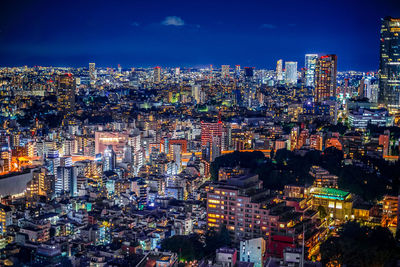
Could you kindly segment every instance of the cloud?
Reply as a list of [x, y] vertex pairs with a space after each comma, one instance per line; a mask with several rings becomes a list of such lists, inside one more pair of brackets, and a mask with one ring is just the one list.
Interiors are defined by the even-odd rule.
[[185, 25], [185, 23], [182, 19], [182, 18], [175, 16], [167, 16], [161, 23], [162, 25], [169, 26], [181, 26]]
[[141, 25], [137, 22], [133, 22], [132, 21], [131, 26], [136, 27], [137, 27]]
[[277, 28], [276, 25], [270, 24], [263, 24], [259, 27], [265, 29], [273, 29]]

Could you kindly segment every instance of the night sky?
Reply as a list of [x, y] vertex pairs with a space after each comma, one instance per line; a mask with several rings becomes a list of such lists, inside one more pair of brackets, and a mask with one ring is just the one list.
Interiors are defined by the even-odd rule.
[[304, 66], [304, 53], [334, 53], [338, 55], [338, 70], [377, 70], [379, 57], [379, 40], [380, 18], [388, 15], [400, 18], [400, 0], [362, 1], [347, 0], [293, 1], [282, 0], [276, 1], [259, 0], [225, 1], [165, 1], [144, 0], [119, 1], [115, 0], [81, 1], [2, 0], [0, 11], [0, 66], [40, 65], [45, 66], [87, 66], [89, 62], [95, 62], [97, 66], [116, 67], [119, 63], [124, 68], [143, 66], [148, 67], [159, 65], [164, 67], [183, 66], [197, 67], [212, 64], [218, 66], [222, 64], [249, 66], [274, 69], [278, 59], [299, 61], [299, 67]]

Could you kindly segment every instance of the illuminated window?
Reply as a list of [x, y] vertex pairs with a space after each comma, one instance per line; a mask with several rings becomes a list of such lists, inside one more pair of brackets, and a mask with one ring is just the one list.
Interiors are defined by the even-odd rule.
[[336, 203], [336, 208], [338, 209], [342, 209], [342, 203]]
[[330, 208], [334, 208], [335, 207], [335, 203], [331, 201], [330, 200], [328, 207]]

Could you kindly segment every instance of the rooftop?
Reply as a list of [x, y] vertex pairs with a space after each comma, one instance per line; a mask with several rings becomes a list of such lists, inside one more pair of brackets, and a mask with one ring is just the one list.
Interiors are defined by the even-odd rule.
[[345, 191], [333, 188], [327, 188], [313, 187], [310, 191], [311, 194], [316, 197], [321, 198], [331, 199], [344, 200], [350, 195], [350, 193]]

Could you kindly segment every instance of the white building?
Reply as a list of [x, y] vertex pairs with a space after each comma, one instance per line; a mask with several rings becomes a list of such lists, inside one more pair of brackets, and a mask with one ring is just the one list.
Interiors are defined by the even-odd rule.
[[245, 262], [249, 262], [254, 263], [254, 267], [261, 267], [263, 266], [266, 249], [266, 242], [263, 238], [259, 237], [261, 238], [256, 238], [248, 240], [242, 241], [240, 243], [240, 261]]
[[297, 71], [297, 62], [288, 61], [286, 62], [285, 63], [285, 82], [288, 84], [297, 84], [297, 80], [298, 76]]
[[310, 87], [314, 87], [314, 80], [315, 72], [316, 62], [318, 58], [318, 54], [306, 54], [305, 57], [305, 65], [306, 71], [305, 75], [306, 81], [306, 86]]

